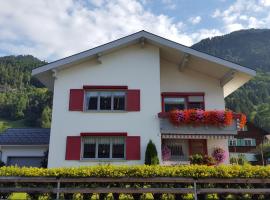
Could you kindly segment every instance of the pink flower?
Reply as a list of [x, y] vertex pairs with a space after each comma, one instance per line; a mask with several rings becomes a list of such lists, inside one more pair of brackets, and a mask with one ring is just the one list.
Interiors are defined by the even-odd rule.
[[225, 118], [225, 112], [223, 111], [217, 111], [216, 113], [218, 121], [219, 122], [221, 123], [224, 122]]
[[185, 120], [185, 116], [183, 111], [181, 110], [180, 109], [177, 113], [177, 121], [179, 122], [183, 122]]
[[203, 122], [204, 118], [204, 111], [202, 110], [196, 110], [196, 117], [198, 121]]

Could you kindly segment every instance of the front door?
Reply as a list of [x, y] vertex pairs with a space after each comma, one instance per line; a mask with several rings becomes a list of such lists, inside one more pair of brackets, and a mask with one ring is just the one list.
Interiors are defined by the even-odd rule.
[[192, 155], [196, 154], [207, 155], [207, 140], [205, 139], [191, 139], [193, 140], [189, 140], [189, 154]]

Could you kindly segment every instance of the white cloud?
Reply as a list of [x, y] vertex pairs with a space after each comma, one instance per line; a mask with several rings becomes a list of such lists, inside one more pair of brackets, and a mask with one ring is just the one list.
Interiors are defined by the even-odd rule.
[[194, 17], [189, 18], [189, 20], [188, 21], [192, 23], [194, 25], [200, 23], [202, 18], [200, 17], [202, 16], [198, 16]]
[[218, 9], [216, 9], [212, 15], [213, 18], [216, 18], [221, 16], [222, 14], [220, 10]]
[[223, 34], [219, 31], [221, 30], [216, 29], [202, 29], [197, 32], [192, 34], [191, 33], [191, 37], [192, 37], [194, 41], [199, 41], [206, 38], [212, 38], [212, 37], [221, 35]]
[[223, 33], [227, 33], [233, 31], [241, 29], [252, 28], [264, 28], [269, 26], [270, 20], [270, 11], [269, 13], [270, 0], [235, 0], [228, 8], [221, 10], [223, 9], [216, 9], [212, 15], [212, 17], [216, 19], [220, 19], [223, 23]]
[[172, 0], [162, 0], [162, 3], [166, 5], [166, 8], [172, 10], [176, 9], [176, 3]]
[[243, 25], [239, 23], [231, 23], [233, 24], [228, 24], [226, 27], [226, 31], [229, 32], [238, 31], [236, 30], [244, 29]]
[[104, 4], [104, 0], [90, 0], [90, 4], [91, 3], [96, 6], [102, 6]]
[[[198, 30], [198, 32], [192, 35], [186, 31], [186, 27], [184, 23], [180, 21], [175, 21], [174, 19], [162, 14], [156, 15], [145, 9], [140, 1], [132, 0], [89, 0], [87, 5], [85, 1], [65, 0], [45, 0], [33, 1], [11, 0], [13, 1], [0, 0], [0, 51], [4, 51], [10, 54], [31, 54], [42, 59], [52, 60], [70, 55], [127, 35], [143, 29], [183, 44], [190, 45], [202, 38], [218, 34], [218, 31], [208, 30]], [[16, 11], [13, 10], [16, 6]]]
[[260, 4], [267, 7], [270, 6], [270, 0], [260, 0]]

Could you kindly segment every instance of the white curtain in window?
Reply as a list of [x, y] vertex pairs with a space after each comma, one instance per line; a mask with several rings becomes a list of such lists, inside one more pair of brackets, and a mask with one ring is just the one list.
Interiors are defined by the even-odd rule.
[[97, 137], [97, 140], [99, 144], [110, 144], [110, 137]]
[[125, 92], [113, 92], [113, 96], [120, 97], [125, 96]]
[[169, 98], [164, 98], [164, 102], [168, 104], [173, 104], [180, 103], [178, 104], [185, 103], [185, 99], [183, 98], [175, 98], [167, 97]]
[[125, 140], [124, 137], [112, 137], [111, 140], [112, 140], [112, 144], [124, 144]]
[[100, 96], [103, 97], [111, 97], [112, 96], [112, 92], [100, 92]]
[[96, 141], [95, 137], [85, 137], [83, 140], [85, 144], [95, 144], [96, 142]]
[[86, 95], [88, 97], [94, 97], [98, 96], [98, 92], [87, 92]]
[[189, 96], [188, 98], [189, 102], [203, 102], [204, 100], [203, 96]]
[[116, 137], [112, 136], [114, 137], [87, 137], [83, 138], [84, 143], [87, 144], [95, 144], [97, 142], [100, 144], [111, 144], [109, 143], [116, 144], [124, 144], [125, 142], [125, 138], [123, 137]]

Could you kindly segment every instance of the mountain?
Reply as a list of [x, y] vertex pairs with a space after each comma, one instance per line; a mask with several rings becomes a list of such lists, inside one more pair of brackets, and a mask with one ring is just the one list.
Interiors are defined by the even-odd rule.
[[269, 57], [270, 49], [270, 29], [247, 29], [233, 32], [229, 34], [205, 39], [193, 45], [192, 48], [215, 56], [234, 62], [238, 63], [246, 67], [265, 72], [270, 72], [270, 55]]
[[237, 112], [243, 112], [248, 116], [248, 120], [252, 122], [256, 125], [270, 132], [270, 55], [270, 29], [249, 29], [247, 30], [241, 30], [222, 36], [205, 39], [193, 45], [192, 48], [233, 62], [239, 63], [241, 65], [257, 70], [257, 76], [235, 92], [226, 98], [226, 107]]
[[49, 126], [47, 121], [50, 117], [50, 110], [52, 99], [52, 94], [36, 79], [31, 76], [31, 71], [35, 68], [47, 63], [29, 55], [24, 56], [20, 55], [21, 56], [10, 56], [0, 57], [0, 132], [4, 129], [9, 127], [18, 126], [42, 126], [42, 124], [45, 126]]

